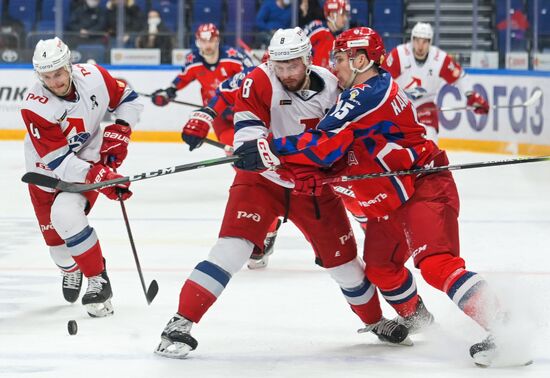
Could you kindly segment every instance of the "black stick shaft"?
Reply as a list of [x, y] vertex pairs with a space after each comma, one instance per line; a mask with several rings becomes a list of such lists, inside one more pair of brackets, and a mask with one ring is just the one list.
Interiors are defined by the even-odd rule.
[[[201, 108], [203, 106], [201, 105], [200, 105], [183, 101], [173, 99], [169, 101], [177, 104], [189, 106], [197, 108]], [[151, 94], [139, 93], [140, 92], [136, 93], [141, 96], [152, 98], [153, 97]]]

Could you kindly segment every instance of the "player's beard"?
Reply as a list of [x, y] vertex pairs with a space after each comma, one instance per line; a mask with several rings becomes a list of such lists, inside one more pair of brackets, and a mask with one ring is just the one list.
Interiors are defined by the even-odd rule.
[[302, 89], [307, 79], [307, 75], [303, 75], [305, 76], [300, 80], [292, 79], [280, 80], [281, 83], [285, 89], [289, 91], [294, 92], [298, 91]]

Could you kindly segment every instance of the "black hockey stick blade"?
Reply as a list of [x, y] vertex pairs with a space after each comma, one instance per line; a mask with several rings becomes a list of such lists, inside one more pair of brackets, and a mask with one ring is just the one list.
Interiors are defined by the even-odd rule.
[[494, 161], [479, 162], [433, 167], [424, 167], [407, 170], [382, 172], [367, 174], [333, 177], [323, 180], [323, 184], [332, 184], [340, 182], [345, 182], [358, 180], [409, 175], [426, 174], [444, 171], [449, 171], [488, 167], [508, 165], [536, 162], [550, 161], [550, 156], [539, 156], [541, 157], [522, 158]]
[[146, 299], [149, 306], [156, 296], [159, 290], [159, 288], [158, 284], [156, 280], [153, 280], [150, 284], [148, 289], [146, 293]]
[[153, 178], [166, 175], [202, 168], [235, 162], [242, 157], [236, 155], [225, 157], [205, 160], [197, 162], [164, 168], [149, 172], [145, 172], [131, 176], [126, 176], [111, 180], [89, 184], [67, 182], [41, 174], [34, 172], [29, 172], [23, 175], [22, 181], [26, 183], [50, 188], [73, 193], [80, 193], [88, 191], [95, 190], [119, 184]]

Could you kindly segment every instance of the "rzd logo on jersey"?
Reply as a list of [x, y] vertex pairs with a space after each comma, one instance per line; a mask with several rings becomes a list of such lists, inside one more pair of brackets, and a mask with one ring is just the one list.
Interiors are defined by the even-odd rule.
[[238, 211], [237, 214], [237, 219], [241, 219], [245, 218], [246, 219], [250, 219], [256, 222], [260, 222], [261, 218], [261, 217], [259, 214], [255, 213], [248, 213], [244, 211]]

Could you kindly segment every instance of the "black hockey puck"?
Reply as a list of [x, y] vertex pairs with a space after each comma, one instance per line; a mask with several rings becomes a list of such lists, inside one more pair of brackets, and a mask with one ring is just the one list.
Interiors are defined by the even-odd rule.
[[75, 320], [69, 320], [67, 324], [68, 333], [71, 335], [76, 335], [78, 330], [78, 326]]

